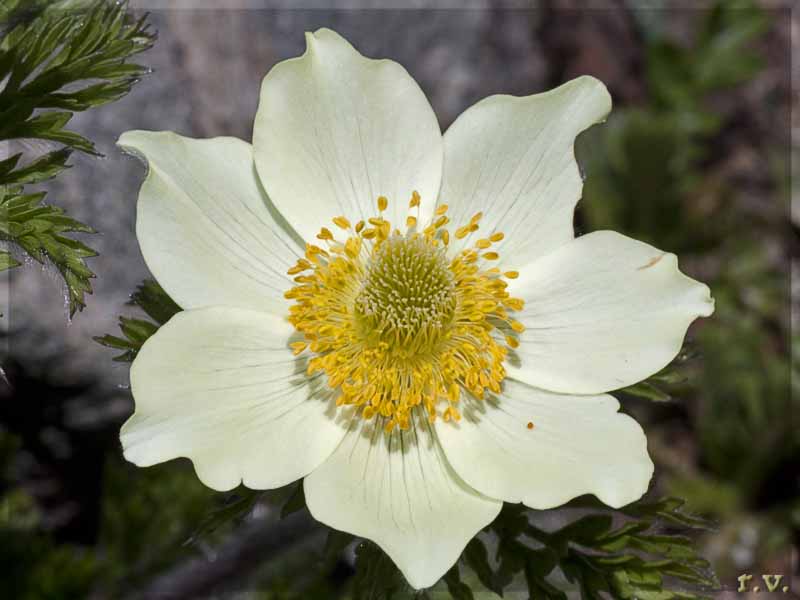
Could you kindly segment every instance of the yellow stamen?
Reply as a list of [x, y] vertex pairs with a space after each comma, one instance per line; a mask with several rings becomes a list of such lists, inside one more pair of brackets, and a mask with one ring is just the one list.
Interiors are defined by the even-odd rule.
[[338, 216], [333, 219], [334, 224], [335, 224], [342, 229], [346, 230], [351, 227], [350, 221], [343, 216]]
[[[449, 255], [447, 249], [450, 238], [446, 205], [438, 206], [433, 220], [421, 232], [415, 231], [417, 217], [407, 216], [408, 233], [402, 234], [380, 215], [358, 222], [353, 229], [345, 216], [334, 217], [333, 224], [352, 233], [344, 242], [336, 241], [328, 228], [322, 228], [318, 237], [328, 242], [329, 252], [309, 243], [305, 256], [289, 269], [296, 283], [284, 296], [294, 302], [289, 311], [289, 321], [306, 339], [289, 344], [294, 354], [310, 351], [307, 373], [326, 373], [328, 387], [339, 391], [335, 404], [356, 406], [364, 419], [377, 418], [385, 432], [409, 429], [413, 417], [458, 421], [462, 417], [456, 407], [466, 393], [478, 399], [500, 392], [505, 373], [503, 364], [509, 350], [519, 346], [516, 334], [524, 330], [522, 324], [510, 318], [508, 311], [521, 311], [523, 302], [509, 295], [499, 269], [485, 264], [500, 257], [497, 252], [480, 253], [470, 247]], [[477, 229], [482, 213], [475, 214], [467, 224], [454, 230], [459, 240]], [[474, 244], [480, 251], [503, 238], [498, 231]], [[376, 204], [381, 213], [388, 207], [388, 200], [381, 195]], [[414, 191], [409, 206], [420, 206], [420, 195]]]

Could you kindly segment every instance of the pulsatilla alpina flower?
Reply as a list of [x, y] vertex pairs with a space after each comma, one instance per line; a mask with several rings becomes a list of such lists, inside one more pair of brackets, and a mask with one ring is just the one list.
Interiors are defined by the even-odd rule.
[[653, 471], [642, 430], [606, 392], [638, 382], [665, 366], [678, 352], [689, 323], [714, 309], [707, 287], [679, 273], [675, 256], [612, 232], [599, 231], [574, 239], [572, 220], [582, 183], [573, 155], [574, 137], [609, 113], [610, 97], [600, 81], [583, 76], [549, 92], [526, 97], [492, 96], [469, 108], [443, 135], [421, 89], [397, 62], [364, 58], [336, 33], [324, 29], [308, 35], [305, 55], [277, 64], [264, 79], [251, 145], [234, 138], [193, 140], [167, 132], [126, 132], [119, 145], [146, 158], [150, 169], [139, 196], [137, 234], [147, 264], [166, 291], [184, 309], [145, 343], [130, 372], [136, 411], [120, 433], [126, 458], [143, 467], [181, 456], [190, 457], [202, 482], [215, 489], [274, 488], [302, 478], [312, 516], [333, 527], [372, 539], [390, 555], [414, 587], [430, 586], [450, 568], [472, 536], [496, 517], [504, 500], [543, 510], [589, 492], [615, 508], [643, 495]]

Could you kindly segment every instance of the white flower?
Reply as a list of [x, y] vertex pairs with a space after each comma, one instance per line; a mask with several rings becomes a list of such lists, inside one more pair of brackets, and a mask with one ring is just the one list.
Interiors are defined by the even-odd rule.
[[314, 517], [332, 527], [374, 540], [392, 557], [414, 588], [430, 586], [452, 566], [470, 538], [495, 518], [505, 500], [544, 510], [590, 492], [613, 508], [632, 502], [646, 491], [653, 469], [642, 430], [606, 392], [638, 382], [668, 364], [678, 352], [689, 323], [714, 311], [708, 288], [678, 272], [676, 256], [607, 230], [574, 239], [572, 218], [583, 184], [572, 153], [575, 135], [606, 117], [612, 102], [603, 84], [583, 76], [546, 93], [526, 97], [492, 96], [467, 109], [442, 137], [435, 115], [417, 84], [397, 62], [364, 58], [336, 33], [323, 29], [308, 35], [305, 55], [276, 65], [263, 81], [252, 146], [235, 138], [188, 139], [169, 132], [130, 131], [118, 144], [145, 157], [150, 169], [139, 196], [137, 234], [147, 265], [170, 296], [184, 309], [145, 343], [130, 372], [136, 411], [120, 432], [126, 458], [143, 467], [184, 455], [193, 461], [199, 478], [215, 490], [276, 488], [303, 477], [307, 504]]

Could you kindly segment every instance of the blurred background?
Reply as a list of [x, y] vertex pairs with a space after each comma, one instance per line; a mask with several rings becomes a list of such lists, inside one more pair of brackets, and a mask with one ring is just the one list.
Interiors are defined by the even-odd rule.
[[133, 409], [126, 363], [111, 362], [115, 353], [92, 341], [92, 337], [117, 332], [117, 316], [137, 313], [125, 303], [148, 274], [134, 236], [136, 196], [145, 168], [113, 145], [121, 132], [129, 129], [172, 130], [191, 137], [236, 136], [249, 141], [261, 78], [274, 63], [304, 52], [303, 32], [325, 26], [339, 31], [367, 56], [392, 58], [405, 66], [429, 97], [443, 130], [468, 106], [491, 93], [525, 95], [543, 91], [584, 73], [605, 81], [615, 101], [611, 119], [582, 135], [576, 149], [586, 181], [575, 224], [578, 233], [611, 228], [679, 255], [683, 272], [711, 285], [717, 313], [693, 326], [684, 352], [669, 374], [621, 395], [623, 405], [645, 428], [656, 467], [655, 493], [685, 497], [689, 509], [710, 518], [716, 526], [697, 539], [701, 554], [712, 562], [723, 588], [717, 598], [746, 597], [736, 592], [739, 574], [782, 574], [792, 590], [780, 597], [800, 595], [797, 548], [800, 538], [800, 444], [792, 351], [799, 314], [791, 309], [792, 281], [800, 214], [791, 180], [792, 132], [799, 126], [792, 66], [797, 68], [800, 15], [789, 0], [717, 2], [543, 0], [523, 3], [475, 2], [467, 9], [419, 0], [414, 9], [392, 10], [384, 3], [354, 3], [346, 9], [276, 7], [268, 1], [202, 3], [138, 1], [130, 5], [138, 15], [146, 9], [159, 40], [136, 61], [153, 69], [123, 100], [76, 115], [70, 126], [96, 143], [104, 158], [74, 155], [71, 169], [45, 185], [49, 200], [101, 233], [82, 238], [100, 253], [88, 263], [97, 276], [85, 310], [69, 319], [60, 278], [52, 269], [32, 263], [5, 273], [1, 283], [4, 376], [0, 384], [0, 598], [270, 598], [335, 597], [353, 575], [347, 557], [320, 565], [321, 580], [310, 581], [325, 539], [303, 511], [279, 522], [273, 496], [259, 497], [245, 518], [203, 528], [227, 501], [198, 482], [187, 460], [139, 470], [122, 459], [117, 430]]

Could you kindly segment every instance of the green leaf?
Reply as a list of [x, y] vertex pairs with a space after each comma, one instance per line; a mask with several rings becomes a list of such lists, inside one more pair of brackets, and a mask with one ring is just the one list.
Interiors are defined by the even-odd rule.
[[389, 557], [374, 543], [365, 540], [357, 545], [355, 552], [356, 559], [355, 564], [356, 573], [353, 579], [353, 600], [391, 600], [410, 588], [402, 575]]
[[670, 395], [649, 382], [642, 382], [619, 390], [619, 393], [637, 397], [656, 402], [667, 402], [672, 399]]
[[280, 518], [282, 519], [293, 513], [306, 508], [306, 503], [304, 493], [303, 483], [301, 479], [295, 486], [291, 494], [281, 509]]
[[65, 235], [75, 233], [94, 233], [91, 228], [65, 215], [62, 209], [42, 204], [45, 193], [23, 194], [20, 186], [9, 186], [0, 198], [0, 240], [17, 245], [35, 260], [43, 264], [50, 263], [56, 267], [66, 283], [70, 315], [74, 314], [76, 310], [85, 306], [85, 294], [92, 293], [90, 280], [94, 275], [85, 263], [86, 258], [96, 256], [96, 252], [81, 242]]
[[547, 600], [567, 600], [567, 596], [565, 592], [559, 589], [545, 579], [553, 570], [558, 562], [554, 553], [548, 547], [540, 550], [530, 550], [526, 552], [526, 557], [524, 569], [524, 573], [530, 596]]
[[92, 339], [107, 347], [124, 351], [112, 360], [119, 362], [132, 362], [135, 358], [145, 341], [157, 331], [159, 327], [165, 323], [181, 309], [154, 280], [145, 280], [131, 296], [129, 304], [141, 308], [154, 322], [123, 316], [119, 317], [119, 326], [123, 337], [108, 334], [104, 336], [97, 336]]
[[213, 510], [206, 516], [184, 545], [192, 544], [201, 538], [209, 535], [227, 523], [244, 519], [250, 513], [263, 492], [242, 487], [224, 499], [221, 506]]
[[488, 552], [484, 543], [480, 538], [474, 537], [467, 545], [463, 553], [462, 558], [465, 562], [475, 573], [482, 584], [488, 589], [498, 594], [502, 593], [502, 587], [495, 580], [489, 558]]
[[527, 518], [531, 511], [519, 505], [505, 505], [499, 516], [489, 527], [489, 531], [497, 536], [497, 568], [491, 564], [481, 541], [475, 540], [469, 543], [461, 558], [468, 565], [472, 566], [482, 583], [500, 595], [520, 574], [524, 576], [530, 597], [551, 600], [567, 600], [566, 592], [553, 583], [550, 576], [557, 570], [561, 571], [570, 583], [578, 583], [583, 600], [603, 600], [608, 597], [638, 599], [647, 598], [671, 600], [680, 598], [695, 599], [703, 597], [690, 590], [677, 589], [674, 582], [694, 588], [711, 589], [719, 586], [706, 561], [699, 556], [691, 538], [681, 535], [668, 535], [662, 532], [667, 525], [693, 530], [703, 529], [708, 525], [705, 521], [681, 511], [683, 501], [673, 498], [666, 498], [653, 502], [637, 502], [613, 512], [594, 500], [573, 504], [592, 511], [554, 531], [545, 531], [532, 525]]
[[0, 272], [13, 268], [21, 264], [11, 256], [8, 252], [4, 251], [0, 251]]
[[[81, 111], [116, 100], [127, 93], [137, 80], [146, 73], [146, 68], [126, 61], [152, 45], [154, 37], [143, 20], [134, 21], [127, 16], [125, 3], [97, 1], [82, 9], [40, 12], [33, 20], [21, 23], [6, 33], [0, 45], [0, 78], [8, 78], [0, 94], [0, 139], [33, 138], [55, 141], [89, 153], [96, 153], [93, 144], [83, 137], [65, 129], [74, 111]], [[67, 110], [36, 113], [37, 110], [53, 108]]]
[[[69, 167], [66, 162], [73, 150], [98, 155], [92, 141], [66, 128], [74, 113], [111, 102], [125, 95], [146, 72], [145, 67], [128, 62], [131, 57], [153, 45], [154, 37], [143, 19], [135, 21], [128, 16], [126, 3], [107, 0], [45, 2], [34, 0], [4, 0], [0, 5], [0, 22], [7, 25], [0, 33], [0, 139], [39, 139], [65, 146], [38, 156], [24, 156], [20, 152], [0, 162], [0, 240], [17, 246], [37, 261], [53, 263], [66, 283], [70, 315], [85, 307], [85, 294], [93, 292], [89, 280], [94, 277], [84, 260], [97, 254], [69, 233], [94, 233], [90, 227], [64, 215], [61, 209], [43, 205], [44, 193], [26, 194], [21, 186], [51, 179]], [[19, 265], [17, 261], [4, 257], [0, 266], [3, 270]], [[106, 339], [109, 344], [120, 344], [120, 340]]]
[[61, 143], [87, 153], [98, 154], [89, 140], [79, 134], [63, 129], [72, 116], [71, 112], [47, 112], [30, 118], [26, 121], [15, 120], [16, 115], [8, 114], [5, 118], [9, 119], [5, 126], [0, 125], [0, 140], [5, 140], [17, 138], [34, 138]]
[[685, 503], [682, 499], [671, 497], [665, 497], [653, 502], [645, 501], [636, 502], [623, 508], [622, 511], [626, 514], [636, 517], [648, 518], [652, 520], [657, 519], [680, 527], [701, 530], [712, 530], [713, 524], [706, 519], [687, 513], [682, 510]]
[[17, 154], [0, 163], [0, 179], [5, 185], [38, 183], [51, 179], [69, 167], [66, 162], [73, 151], [69, 148], [65, 148], [44, 154], [24, 167], [13, 170], [22, 154]]
[[598, 514], [596, 515], [587, 515], [567, 525], [550, 536], [549, 546], [561, 555], [566, 555], [568, 544], [577, 544], [590, 545], [604, 534], [610, 530], [612, 523], [612, 516], [604, 514]]
[[474, 600], [474, 596], [469, 586], [461, 581], [458, 564], [456, 563], [445, 575], [443, 579], [451, 596], [455, 600]]
[[108, 335], [92, 338], [100, 344], [108, 347], [126, 351], [122, 354], [117, 356], [112, 359], [119, 362], [132, 362], [146, 340], [157, 331], [158, 326], [148, 321], [123, 317], [119, 317], [119, 325], [124, 337], [119, 337]]

